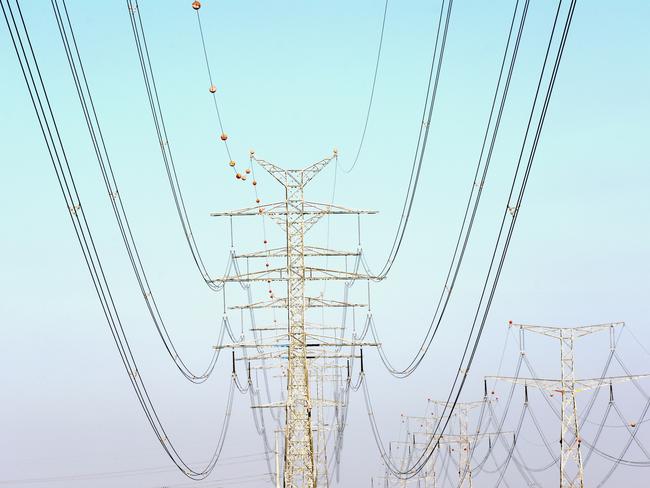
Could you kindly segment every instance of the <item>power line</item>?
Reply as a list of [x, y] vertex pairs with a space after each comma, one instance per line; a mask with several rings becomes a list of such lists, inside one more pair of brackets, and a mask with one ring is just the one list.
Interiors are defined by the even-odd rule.
[[219, 285], [215, 281], [208, 271], [196, 242], [188, 215], [177, 173], [172, 151], [170, 145], [152, 66], [151, 59], [147, 45], [142, 19], [140, 15], [140, 8], [137, 1], [127, 0], [126, 4], [130, 15], [131, 25], [147, 94], [148, 103], [150, 108], [165, 169], [179, 219], [194, 261], [208, 287], [215, 291], [221, 290]]
[[398, 227], [388, 256], [385, 263], [377, 276], [381, 278], [385, 277], [390, 270], [401, 246], [412, 208], [418, 184], [428, 138], [438, 87], [447, 38], [448, 31], [453, 4], [453, 0], [448, 0], [442, 37], [440, 38], [444, 7], [447, 0], [442, 0], [431, 64], [422, 117], [422, 123], [420, 128], [409, 182]]
[[[65, 0], [63, 4], [63, 14], [57, 1], [51, 1], [52, 6], [70, 70], [99, 167], [116, 222], [135, 277], [151, 318], [164, 345], [167, 352], [183, 375], [192, 382], [199, 383], [206, 381], [214, 369], [218, 358], [218, 351], [213, 350], [208, 366], [200, 373], [194, 373], [186, 364], [176, 348], [170, 336], [150, 285], [139, 250], [136, 244], [131, 225], [129, 221], [122, 195], [120, 193], [97, 113], [72, 24]], [[223, 341], [224, 331], [224, 324], [222, 323], [219, 342]]]
[[[500, 91], [512, 36], [519, 8], [519, 0], [515, 5], [494, 94], [482, 145], [463, 218], [443, 287], [437, 301], [433, 316], [426, 333], [419, 346], [416, 353], [404, 368], [398, 368], [394, 367], [381, 347], [380, 352], [382, 361], [392, 375], [398, 377], [406, 377], [413, 373], [421, 363], [428, 351], [438, 331], [443, 319], [458, 277], [469, 241], [481, 199], [482, 191], [484, 186], [507, 97], [527, 16], [529, 2], [527, 0], [521, 14], [516, 38], [510, 59], [509, 67], [499, 106], [497, 119], [492, 130], [492, 135], [487, 157], [485, 161], [481, 179], [479, 176], [497, 102]], [[374, 320], [371, 324], [373, 333], [378, 341]]]
[[[386, 0], [384, 6], [377, 53], [371, 90], [362, 133], [352, 165], [347, 169], [341, 167], [340, 170], [347, 174], [351, 172], [355, 167], [358, 161], [364, 143], [372, 108], [380, 62], [382, 50], [386, 20], [388, 8], [389, 0]], [[337, 167], [339, 166], [338, 159], [337, 161]], [[334, 184], [336, 186], [336, 179]]]
[[[489, 269], [484, 282], [480, 298], [455, 378], [450, 389], [447, 404], [451, 405], [450, 412], [453, 412], [462, 391], [475, 356], [487, 319], [491, 303], [494, 297], [499, 279], [505, 260], [527, 184], [539, 140], [564, 49], [576, 4], [575, 0], [572, 0], [566, 14], [563, 28], [543, 102], [537, 121], [516, 200], [512, 202], [520, 169], [522, 165], [530, 131], [532, 127], [539, 97], [556, 30], [557, 23], [561, 9], [562, 0], [558, 4], [542, 68], [536, 90], [518, 160], [514, 178], [503, 214], [501, 225], [490, 261]], [[434, 434], [429, 441], [429, 447], [408, 470], [403, 470], [388, 462], [387, 466], [395, 476], [401, 479], [407, 479], [416, 475], [422, 470], [437, 447]], [[512, 216], [506, 233], [504, 243], [500, 246], [507, 216]], [[441, 433], [445, 431], [448, 421], [440, 423]], [[494, 277], [491, 285], [489, 284], [494, 269]], [[498, 261], [497, 256], [500, 248], [501, 252]], [[476, 330], [476, 337], [472, 340]], [[481, 309], [483, 309], [480, 321]]]
[[87, 267], [103, 312], [124, 366], [135, 393], [152, 428], [161, 445], [169, 457], [189, 478], [200, 479], [206, 477], [214, 468], [222, 450], [228, 428], [233, 397], [234, 379], [231, 383], [226, 405], [226, 411], [218, 438], [210, 462], [201, 470], [194, 469], [185, 462], [168, 436], [151, 399], [125, 332], [88, 223], [51, 104], [18, 0], [15, 3], [20, 23], [20, 28], [9, 0], [1, 0], [0, 3], [13, 45], [51, 161]]

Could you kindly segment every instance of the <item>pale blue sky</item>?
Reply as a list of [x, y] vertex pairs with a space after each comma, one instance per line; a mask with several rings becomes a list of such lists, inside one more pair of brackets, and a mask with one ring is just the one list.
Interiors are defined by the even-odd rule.
[[[650, 105], [650, 3], [643, 1], [609, 2], [597, 0], [579, 2], [553, 99], [507, 263], [465, 398], [480, 396], [482, 375], [495, 373], [504, 342], [507, 320], [568, 325], [624, 320], [646, 347], [650, 347], [649, 317]], [[2, 336], [1, 341], [0, 480], [133, 469], [167, 464], [132, 394], [85, 270], [4, 25], [0, 35], [0, 144], [3, 149], [0, 188], [4, 238], [0, 242]], [[246, 160], [248, 148], [282, 166], [303, 166], [339, 148], [342, 165], [348, 167], [361, 135], [384, 2], [219, 2], [206, 0], [201, 11], [224, 120], [235, 159]], [[373, 309], [387, 352], [401, 365], [411, 354], [425, 328], [448, 261], [477, 157], [514, 1], [456, 0], [429, 146], [420, 187], [404, 246], [389, 279], [373, 289]], [[150, 117], [124, 2], [70, 2], [69, 7], [120, 187], [159, 302], [181, 349], [198, 365], [207, 361], [220, 313], [220, 301], [199, 281], [176, 219]], [[51, 9], [45, 2], [22, 2], [26, 18], [80, 186], [83, 199], [124, 318], [158, 404], [192, 460], [202, 461], [211, 445], [211, 427], [221, 416], [231, 364], [224, 360], [217, 378], [202, 387], [184, 386], [162, 350], [132, 278], [89, 145]], [[251, 191], [234, 181], [215, 126], [191, 2], [142, 2], [141, 7], [168, 128], [195, 233], [211, 268], [222, 271], [229, 246], [226, 226], [208, 213], [251, 205]], [[438, 3], [409, 0], [390, 4], [374, 107], [364, 150], [354, 173], [338, 177], [337, 204], [379, 210], [381, 214], [364, 219], [363, 242], [370, 264], [378, 269], [387, 254], [399, 215], [417, 138]], [[454, 369], [453, 359], [471, 315], [486, 253], [495, 236], [497, 221], [552, 15], [552, 2], [533, 3], [477, 230], [443, 333], [419, 371], [407, 382], [392, 381], [373, 354], [367, 361], [368, 380], [386, 439], [398, 434], [400, 412], [418, 414], [429, 397], [443, 396]], [[360, 395], [353, 395], [342, 468], [345, 486], [365, 486], [380, 467]], [[238, 397], [226, 457], [263, 450], [251, 424], [247, 397]], [[578, 370], [585, 375], [597, 374], [608, 350], [605, 336], [579, 347]], [[650, 369], [647, 356], [627, 332], [622, 334], [621, 351], [636, 372]], [[184, 482], [182, 476], [172, 473], [125, 478], [120, 487], [151, 487]], [[354, 221], [332, 221], [332, 246], [354, 247]], [[331, 166], [308, 187], [312, 200], [329, 201], [334, 173]], [[556, 375], [554, 345], [532, 340], [540, 370]], [[259, 247], [260, 227], [242, 223], [236, 227], [236, 240], [245, 250]], [[623, 468], [608, 486], [642, 487], [637, 472]], [[29, 486], [114, 487], [114, 480], [97, 480]], [[236, 469], [264, 472], [263, 462], [224, 467], [214, 478], [229, 477]], [[259, 192], [269, 201], [281, 195], [268, 176], [260, 176]], [[510, 343], [503, 372], [515, 362], [516, 349]], [[325, 227], [322, 223], [310, 238], [322, 241]]]

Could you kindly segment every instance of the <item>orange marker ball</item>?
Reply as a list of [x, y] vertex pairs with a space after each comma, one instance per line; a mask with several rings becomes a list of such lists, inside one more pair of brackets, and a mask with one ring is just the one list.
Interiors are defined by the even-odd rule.
[[236, 173], [236, 177], [237, 179], [241, 179], [242, 177], [243, 176], [239, 173]]
[[233, 160], [232, 159], [229, 163], [230, 168], [231, 167], [234, 167], [236, 164], [237, 163]]
[[221, 140], [225, 142], [228, 138], [228, 135], [226, 133], [222, 133], [220, 137]]
[[196, 1], [192, 2], [192, 8], [195, 10], [199, 10], [201, 7], [201, 3], [199, 1]]
[[216, 94], [217, 89], [215, 85], [211, 85], [209, 89], [209, 92], [214, 94], [215, 92]]

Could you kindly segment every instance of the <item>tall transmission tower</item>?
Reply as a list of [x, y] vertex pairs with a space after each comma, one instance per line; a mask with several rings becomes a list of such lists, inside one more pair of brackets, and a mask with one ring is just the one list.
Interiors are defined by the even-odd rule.
[[486, 380], [499, 380], [522, 385], [536, 387], [552, 394], [557, 393], [561, 394], [560, 463], [560, 488], [584, 488], [584, 470], [581, 452], [581, 441], [576, 398], [577, 393], [592, 389], [630, 381], [650, 376], [644, 375], [609, 377], [586, 379], [576, 379], [575, 372], [574, 344], [576, 339], [598, 332], [608, 330], [610, 335], [610, 350], [614, 349], [616, 344], [614, 332], [616, 327], [625, 325], [622, 322], [574, 327], [553, 327], [515, 324], [510, 321], [509, 326], [519, 328], [520, 355], [525, 356], [524, 332], [526, 331], [557, 339], [560, 344], [560, 365], [561, 375], [559, 379], [549, 379], [494, 376], [486, 377]]
[[[213, 216], [238, 217], [264, 215], [280, 225], [286, 236], [286, 246], [237, 256], [244, 259], [266, 258], [265, 269], [223, 277], [222, 282], [286, 282], [286, 297], [276, 297], [271, 293], [270, 300], [233, 307], [246, 309], [284, 308], [287, 314], [286, 328], [273, 344], [247, 343], [234, 343], [223, 347], [258, 349], [263, 346], [286, 347], [286, 353], [267, 352], [247, 357], [247, 360], [266, 359], [286, 359], [286, 401], [280, 404], [265, 405], [270, 408], [283, 407], [285, 415], [283, 487], [288, 488], [313, 488], [325, 475], [321, 468], [327, 459], [323, 452], [316, 460], [313, 431], [322, 434], [323, 425], [312, 426], [313, 392], [318, 394], [318, 401], [323, 402], [322, 391], [312, 392], [310, 373], [318, 360], [350, 358], [350, 355], [328, 352], [328, 348], [357, 347], [377, 345], [323, 334], [322, 326], [310, 328], [306, 318], [306, 309], [332, 307], [359, 307], [364, 305], [326, 299], [323, 295], [311, 297], [305, 294], [306, 281], [335, 280], [349, 281], [375, 279], [375, 277], [353, 271], [330, 269], [306, 265], [306, 258], [337, 256], [360, 256], [360, 249], [355, 252], [337, 251], [305, 244], [305, 233], [324, 216], [351, 214], [356, 215], [377, 213], [373, 211], [354, 210], [334, 205], [305, 201], [304, 187], [337, 156], [336, 150], [332, 155], [302, 169], [283, 169], [270, 162], [257, 159], [251, 151], [251, 162], [256, 162], [284, 187], [285, 197], [283, 201], [227, 212], [212, 213]], [[286, 258], [282, 266], [274, 267], [268, 262], [276, 258]], [[316, 421], [323, 419], [319, 412]], [[316, 469], [319, 460], [321, 469]]]

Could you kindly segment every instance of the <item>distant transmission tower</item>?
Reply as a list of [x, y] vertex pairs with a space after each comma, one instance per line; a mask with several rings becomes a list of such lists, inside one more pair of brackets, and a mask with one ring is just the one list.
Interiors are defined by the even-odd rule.
[[[472, 483], [470, 451], [471, 443], [476, 436], [470, 436], [468, 429], [470, 411], [484, 405], [484, 401], [475, 401], [473, 402], [457, 402], [453, 411], [453, 415], [457, 417], [458, 423], [459, 434], [455, 435], [443, 434], [440, 438], [440, 443], [458, 444], [458, 449], [459, 483], [458, 488], [472, 488]], [[436, 410], [440, 407], [447, 409], [451, 409], [452, 405], [442, 401], [429, 400], [429, 402], [435, 406]]]
[[[287, 387], [285, 403], [265, 405], [269, 407], [283, 407], [285, 412], [283, 487], [288, 488], [314, 488], [320, 479], [328, 479], [323, 471], [327, 458], [323, 451], [317, 460], [314, 445], [314, 431], [323, 439], [323, 425], [312, 426], [313, 393], [318, 395], [317, 402], [323, 402], [322, 389], [312, 392], [311, 371], [318, 375], [313, 362], [322, 359], [351, 358], [344, 354], [327, 352], [329, 348], [353, 347], [376, 344], [323, 335], [321, 326], [310, 328], [306, 320], [306, 308], [366, 306], [327, 299], [322, 296], [310, 297], [305, 295], [305, 281], [338, 280], [348, 281], [374, 279], [374, 277], [357, 273], [306, 265], [306, 258], [336, 256], [359, 256], [360, 251], [354, 252], [337, 251], [305, 244], [305, 233], [324, 216], [334, 214], [371, 214], [376, 212], [349, 209], [334, 205], [304, 201], [304, 187], [310, 181], [337, 156], [336, 150], [333, 155], [303, 169], [283, 169], [269, 162], [255, 158], [251, 151], [251, 160], [256, 162], [276, 179], [285, 189], [284, 201], [228, 212], [213, 213], [212, 216], [244, 217], [263, 214], [279, 224], [286, 234], [286, 246], [237, 256], [237, 258], [266, 258], [266, 268], [258, 271], [224, 277], [223, 282], [286, 282], [287, 297], [276, 297], [271, 293], [268, 301], [233, 307], [243, 309], [282, 308], [287, 310], [287, 323], [282, 343], [265, 344], [253, 343], [234, 343], [224, 347], [258, 349], [263, 346], [286, 347], [286, 352], [261, 354], [247, 357], [248, 360], [277, 358], [286, 360]], [[285, 264], [279, 267], [270, 266], [268, 261], [274, 258], [286, 258]], [[316, 421], [322, 420], [322, 414], [317, 410]]]
[[569, 328], [538, 326], [510, 323], [509, 326], [519, 328], [520, 355], [525, 355], [524, 330], [550, 337], [560, 341], [561, 379], [517, 378], [498, 376], [486, 377], [486, 380], [500, 380], [512, 383], [535, 387], [551, 393], [560, 393], [561, 397], [560, 462], [560, 488], [584, 488], [584, 470], [581, 452], [581, 441], [577, 409], [576, 394], [580, 392], [646, 377], [650, 375], [623, 376], [588, 379], [576, 379], [574, 361], [574, 343], [576, 339], [600, 331], [609, 330], [610, 336], [610, 349], [615, 349], [614, 329], [624, 323], [614, 323], [584, 326]]
[[[457, 417], [459, 433], [444, 433], [439, 435], [435, 433], [440, 423], [444, 421], [447, 416], [443, 417], [437, 416], [437, 411], [427, 416], [403, 416], [406, 422], [406, 441], [390, 441], [389, 446], [389, 454], [401, 452], [402, 456], [401, 465], [409, 462], [417, 456], [424, 455], [434, 447], [430, 457], [417, 478], [405, 479], [397, 479], [388, 472], [383, 476], [376, 476], [371, 479], [371, 486], [374, 486], [374, 481], [384, 481], [384, 487], [411, 487], [413, 483], [417, 483], [417, 488], [435, 488], [449, 482], [454, 486], [460, 488], [473, 486], [471, 465], [473, 448], [480, 442], [487, 438], [492, 449], [492, 438], [513, 434], [512, 432], [478, 432], [469, 435], [469, 414], [471, 410], [485, 404], [485, 400], [475, 402], [457, 403], [452, 416]], [[444, 445], [447, 449], [447, 457], [451, 458], [457, 452], [458, 481], [452, 481], [447, 477], [443, 478], [436, 470], [439, 454]], [[429, 400], [434, 406], [445, 406], [446, 402]], [[411, 424], [415, 424], [416, 428], [412, 429]]]

